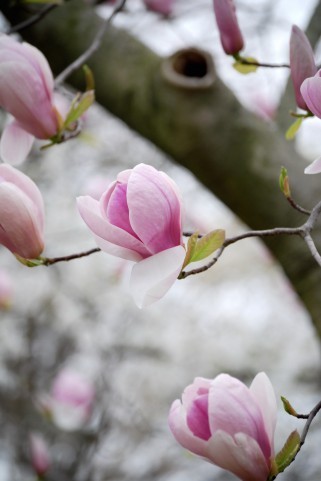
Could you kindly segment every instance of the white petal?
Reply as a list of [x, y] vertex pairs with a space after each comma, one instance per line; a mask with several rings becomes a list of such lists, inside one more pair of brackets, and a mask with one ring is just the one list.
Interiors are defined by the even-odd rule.
[[254, 379], [250, 387], [250, 391], [255, 398], [261, 410], [265, 426], [273, 450], [273, 442], [275, 429], [276, 425], [277, 409], [277, 405], [275, 393], [272, 385], [268, 377], [264, 372], [260, 372]]
[[315, 160], [308, 166], [305, 168], [304, 173], [307, 174], [316, 174], [321, 172], [321, 157], [320, 157]]
[[13, 165], [17, 165], [23, 162], [26, 158], [30, 151], [34, 141], [34, 136], [33, 136], [21, 128], [17, 122], [13, 122], [6, 126], [3, 132], [0, 143], [0, 153], [1, 157], [4, 161], [9, 163]]
[[183, 246], [177, 246], [149, 257], [139, 262], [133, 267], [130, 282], [130, 287], [132, 295], [138, 307], [142, 308], [152, 304], [163, 297], [175, 281], [180, 272], [186, 253]]

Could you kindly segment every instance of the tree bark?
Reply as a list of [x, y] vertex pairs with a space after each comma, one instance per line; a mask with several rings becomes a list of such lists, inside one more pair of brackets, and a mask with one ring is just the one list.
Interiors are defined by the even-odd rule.
[[[306, 219], [291, 208], [279, 190], [278, 180], [281, 164], [288, 168], [293, 194], [299, 203], [308, 208], [313, 206], [320, 197], [320, 179], [315, 176], [303, 176], [304, 162], [273, 124], [265, 123], [243, 108], [233, 94], [211, 70], [211, 66], [207, 61], [203, 77], [198, 71], [195, 77], [190, 78], [191, 72], [178, 66], [170, 81], [164, 75], [164, 66], [169, 64], [124, 30], [109, 27], [99, 50], [88, 63], [94, 73], [96, 82], [96, 96], [99, 103], [169, 155], [178, 163], [187, 168], [247, 224], [254, 229], [262, 229], [280, 226], [298, 226]], [[103, 21], [90, 9], [77, 0], [73, 0], [54, 11], [38, 24], [23, 32], [25, 38], [42, 50], [47, 57], [55, 73], [59, 73], [88, 47]], [[317, 331], [321, 338], [321, 298], [320, 291], [321, 271], [302, 240], [295, 237], [280, 237], [266, 240], [268, 246], [280, 263], [298, 294], [309, 311]], [[0, 8], [10, 21], [16, 23], [21, 19], [19, 9], [9, 8], [6, 4]], [[69, 81], [75, 88], [83, 89], [83, 74], [72, 75]], [[321, 245], [321, 228], [317, 226], [312, 237]], [[212, 76], [213, 82], [206, 86], [203, 81]], [[221, 227], [213, 220], [213, 229]]]

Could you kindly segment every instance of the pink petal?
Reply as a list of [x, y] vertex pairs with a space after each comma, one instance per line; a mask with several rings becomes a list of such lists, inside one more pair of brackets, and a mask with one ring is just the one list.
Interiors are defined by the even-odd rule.
[[224, 50], [226, 54], [231, 55], [238, 53], [244, 47], [244, 42], [242, 34], [239, 27], [234, 5], [233, 0], [215, 0], [213, 1], [215, 15], [220, 35], [221, 42]]
[[138, 307], [146, 307], [150, 305], [163, 297], [175, 281], [180, 272], [186, 253], [184, 247], [180, 246], [176, 246], [149, 257], [139, 262], [133, 266], [130, 282], [130, 287], [132, 295]]
[[317, 174], [321, 172], [321, 157], [320, 157], [315, 160], [308, 166], [305, 168], [304, 173], [307, 174]]
[[15, 185], [30, 198], [34, 205], [33, 207], [36, 215], [37, 223], [42, 231], [44, 227], [45, 214], [44, 209], [44, 203], [42, 195], [36, 184], [26, 175], [17, 169], [6, 164], [0, 164], [0, 178]]
[[208, 393], [211, 384], [211, 380], [204, 378], [200, 377], [196, 377], [191, 385], [187, 386], [184, 390], [183, 394], [182, 395], [182, 402], [187, 411], [188, 410], [192, 404], [196, 396], [201, 394]]
[[269, 438], [271, 446], [273, 447], [275, 427], [276, 427], [277, 411], [277, 405], [275, 393], [272, 385], [269, 379], [265, 373], [261, 372], [262, 373], [257, 374], [252, 383], [250, 387], [250, 391], [255, 398], [261, 410], [267, 434]]
[[294, 88], [294, 92], [296, 97], [296, 102], [299, 107], [304, 110], [308, 109], [300, 91], [300, 88], [304, 80], [315, 75], [317, 70], [315, 63], [313, 50], [309, 41], [305, 34], [300, 28], [293, 24], [290, 40], [290, 58], [291, 76]]
[[193, 453], [202, 456], [206, 456], [206, 447], [207, 443], [201, 439], [193, 435], [187, 426], [186, 421], [186, 413], [184, 408], [179, 400], [173, 402], [171, 407], [168, 420], [170, 429], [173, 435], [179, 444]]
[[141, 242], [125, 231], [113, 225], [106, 219], [101, 217], [100, 205], [98, 201], [88, 196], [82, 196], [77, 198], [78, 209], [84, 221], [95, 236], [96, 241], [100, 248], [109, 253], [128, 260], [138, 261], [150, 254], [145, 248]]
[[47, 60], [40, 50], [26, 42], [23, 42], [22, 45], [23, 52], [26, 57], [28, 61], [32, 63], [40, 76], [41, 76], [42, 80], [47, 92], [48, 98], [51, 98], [54, 87], [54, 80], [53, 75], [51, 69]]
[[26, 258], [37, 258], [41, 253], [44, 247], [43, 242], [42, 233], [33, 203], [27, 195], [14, 185], [8, 182], [0, 182], [0, 242], [14, 253]]
[[30, 67], [30, 63], [14, 61], [1, 62], [0, 79], [0, 102], [1, 106], [15, 117], [26, 131], [38, 138], [43, 139], [49, 138], [57, 132], [58, 126], [58, 121], [56, 113], [53, 108], [51, 97], [48, 97], [47, 91], [40, 77]]
[[115, 185], [113, 190], [109, 196], [108, 194], [108, 203], [106, 206], [106, 210], [107, 218], [111, 224], [118, 227], [127, 232], [133, 236], [137, 238], [137, 236], [133, 230], [130, 224], [129, 217], [129, 213], [126, 194], [127, 194], [127, 184], [117, 182]]
[[232, 436], [238, 433], [244, 433], [257, 441], [267, 459], [271, 456], [271, 445], [265, 427], [261, 411], [254, 397], [248, 388], [241, 381], [226, 374], [221, 374], [215, 378], [212, 382], [209, 394], [209, 421], [212, 434], [221, 429]]
[[190, 408], [187, 412], [186, 421], [189, 428], [193, 434], [197, 437], [202, 439], [206, 441], [211, 437], [211, 433], [209, 425], [208, 414], [208, 393], [204, 394], [198, 395], [194, 400]]
[[20, 164], [25, 160], [29, 153], [33, 144], [34, 140], [34, 136], [30, 134], [20, 127], [17, 122], [13, 122], [6, 126], [2, 134], [0, 142], [0, 153], [1, 157], [4, 161], [14, 165]]
[[180, 200], [172, 186], [172, 183], [164, 173], [161, 173], [152, 167], [144, 164], [140, 164], [133, 169], [128, 182], [127, 197], [130, 223], [135, 233], [142, 241], [148, 250], [154, 254], [181, 244], [181, 205]]
[[208, 447], [206, 455], [214, 464], [233, 473], [243, 481], [266, 481], [270, 471], [270, 468], [267, 464], [258, 443], [250, 437], [242, 433], [235, 434], [234, 439], [224, 431], [217, 431], [214, 435], [208, 442]]
[[301, 93], [304, 100], [307, 106], [312, 113], [321, 119], [321, 85], [320, 70], [314, 77], [308, 78], [304, 80], [301, 86]]

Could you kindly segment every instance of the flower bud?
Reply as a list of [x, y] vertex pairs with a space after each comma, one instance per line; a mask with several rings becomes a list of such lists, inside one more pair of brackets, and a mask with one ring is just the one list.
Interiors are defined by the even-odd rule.
[[35, 472], [39, 477], [43, 477], [50, 467], [51, 462], [50, 458], [49, 449], [45, 440], [40, 434], [34, 432], [30, 434], [30, 454], [32, 466]]
[[182, 244], [181, 201], [177, 187], [171, 179], [165, 174], [148, 165], [140, 164], [133, 169], [124, 171], [119, 174], [116, 181], [107, 187], [99, 201], [89, 196], [85, 196], [77, 198], [79, 212], [93, 234], [98, 245], [101, 249], [113, 255], [136, 262], [133, 268], [131, 276], [131, 290], [138, 307], [144, 307], [151, 304], [161, 298], [175, 281], [181, 269], [185, 255], [185, 250]]
[[95, 389], [91, 382], [83, 377], [79, 373], [67, 369], [63, 369], [54, 380], [52, 385], [50, 394], [39, 399], [39, 407], [45, 416], [49, 418], [59, 427], [68, 431], [76, 430], [82, 428], [88, 421], [92, 413], [95, 396]]
[[57, 134], [59, 130], [61, 119], [55, 104], [53, 95], [54, 83], [52, 72], [46, 59], [40, 51], [27, 43], [21, 43], [4, 34], [0, 36], [0, 106], [12, 115], [15, 120], [6, 127], [2, 136], [0, 146], [0, 152], [3, 160], [12, 163], [19, 163], [28, 155], [35, 137], [39, 139], [49, 139]]
[[300, 28], [293, 24], [290, 40], [290, 60], [291, 76], [295, 94], [297, 106], [304, 110], [308, 110], [308, 107], [300, 91], [301, 86], [304, 80], [315, 75], [317, 70], [314, 59], [314, 54], [311, 46], [304, 32]]
[[43, 250], [44, 246], [43, 234], [44, 222], [44, 208], [42, 196], [36, 184], [27, 176], [13, 167], [5, 164], [0, 164], [0, 243], [10, 250], [14, 254], [24, 258], [31, 259], [39, 257]]
[[169, 414], [169, 426], [174, 436], [179, 443], [188, 450], [233, 473], [243, 481], [266, 481], [272, 468], [274, 453], [273, 441], [275, 428], [277, 407], [273, 388], [267, 376], [263, 373], [259, 373], [254, 379], [249, 389], [241, 381], [226, 374], [221, 374], [212, 380], [201, 378], [196, 378], [193, 383], [184, 390], [182, 401], [178, 400], [174, 401]]
[[214, 10], [215, 15], [217, 24], [219, 30], [222, 46], [226, 54], [230, 55], [234, 55], [243, 49], [244, 45], [243, 37], [239, 27], [238, 22], [235, 11], [235, 6], [232, 0], [213, 0]]

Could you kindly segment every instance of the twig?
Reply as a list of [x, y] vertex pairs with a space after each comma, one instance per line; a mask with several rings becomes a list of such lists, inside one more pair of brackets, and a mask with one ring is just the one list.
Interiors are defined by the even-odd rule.
[[301, 213], [302, 213], [309, 216], [311, 213], [312, 212], [302, 207], [295, 202], [291, 196], [286, 196], [286, 198], [288, 202], [293, 208]]
[[43, 261], [41, 265], [49, 266], [59, 262], [67, 262], [76, 259], [88, 256], [94, 253], [99, 252], [102, 250], [99, 248], [93, 248], [93, 249], [83, 252], [66, 256], [59, 257], [53, 258], [43, 258]]
[[187, 271], [182, 271], [179, 276], [179, 279], [184, 279], [189, 276], [198, 274], [206, 271], [216, 264], [216, 263], [223, 253], [226, 248], [227, 247], [241, 240], [252, 237], [264, 237], [280, 235], [302, 235], [301, 228], [277, 228], [265, 230], [254, 231], [250, 231], [231, 238], [227, 238], [222, 245], [218, 250], [214, 258], [207, 264], [201, 267], [197, 268]]
[[14, 26], [13, 26], [6, 32], [8, 35], [20, 32], [25, 29], [33, 25], [39, 21], [44, 17], [51, 11], [60, 5], [55, 4], [51, 4], [46, 6], [41, 10], [28, 19]]
[[[189, 276], [198, 274], [206, 271], [216, 264], [216, 263], [227, 247], [241, 240], [252, 237], [268, 237], [282, 235], [296, 235], [302, 237], [306, 243], [313, 257], [321, 268], [321, 257], [311, 236], [311, 233], [321, 213], [321, 200], [311, 211], [307, 220], [302, 226], [295, 228], [276, 228], [264, 230], [252, 231], [246, 232], [235, 237], [227, 238], [217, 252], [213, 259], [207, 264], [198, 268], [186, 271], [182, 271], [179, 276], [179, 279], [184, 279]], [[183, 234], [189, 236], [189, 232]]]
[[277, 64], [263, 63], [256, 61], [251, 61], [241, 57], [242, 58], [236, 58], [235, 56], [235, 60], [239, 63], [244, 65], [261, 67], [268, 68], [290, 68], [290, 65], [288, 64]]
[[311, 410], [309, 414], [299, 414], [295, 415], [296, 418], [301, 419], [305, 419], [307, 420], [305, 424], [304, 428], [300, 437], [300, 444], [297, 451], [290, 464], [292, 464], [293, 463], [305, 442], [308, 432], [311, 426], [312, 422], [315, 417], [319, 412], [321, 409], [321, 402], [320, 400], [312, 410]]
[[101, 27], [98, 31], [93, 41], [90, 45], [85, 52], [84, 52], [73, 62], [55, 78], [55, 85], [58, 86], [67, 79], [74, 71], [82, 66], [95, 52], [99, 48], [101, 44], [102, 39], [108, 27], [116, 14], [122, 10], [125, 6], [126, 0], [119, 0], [110, 16], [105, 20]]
[[[300, 448], [301, 450], [301, 448], [305, 442], [306, 438], [307, 435], [313, 420], [318, 413], [321, 409], [321, 401], [319, 401], [314, 408], [310, 411], [309, 415], [307, 415], [307, 421], [302, 432], [301, 437]], [[301, 415], [301, 418], [305, 418], [305, 415]], [[297, 417], [300, 416], [299, 414]]]

